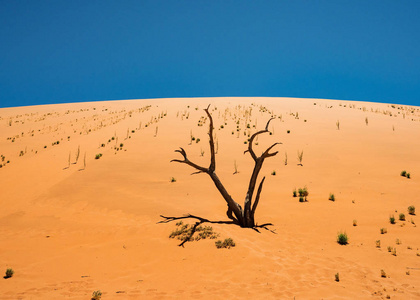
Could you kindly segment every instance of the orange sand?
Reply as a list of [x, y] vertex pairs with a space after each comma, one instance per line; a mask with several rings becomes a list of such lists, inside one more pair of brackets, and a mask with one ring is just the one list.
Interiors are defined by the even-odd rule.
[[[16, 272], [12, 278], [0, 280], [0, 299], [89, 299], [93, 291], [101, 289], [104, 299], [366, 299], [373, 298], [420, 299], [420, 225], [420, 146], [420, 108], [387, 104], [311, 99], [271, 98], [199, 98], [117, 101], [36, 106], [0, 109], [0, 154], [5, 157], [0, 173], [0, 273], [11, 267]], [[250, 154], [244, 154], [246, 135], [264, 127], [271, 114], [277, 116], [268, 128], [274, 133], [261, 135], [255, 148], [258, 154], [274, 142], [283, 142], [275, 148], [279, 155], [266, 159], [260, 177], [267, 176], [256, 216], [257, 223], [272, 223], [272, 231], [244, 229], [234, 225], [210, 224], [222, 239], [232, 237], [237, 247], [217, 250], [212, 239], [186, 243], [184, 248], [178, 247], [179, 241], [167, 238], [175, 228], [175, 222], [159, 224], [160, 215], [179, 216], [189, 213], [215, 221], [227, 221], [225, 203], [206, 174], [190, 175], [195, 169], [169, 160], [182, 157], [173, 151], [183, 146], [192, 161], [207, 167], [209, 163], [208, 123], [197, 125], [209, 103], [211, 107], [218, 144], [216, 172], [233, 198], [242, 205], [253, 164]], [[292, 196], [293, 188], [308, 187], [308, 202], [302, 203]], [[350, 244], [341, 247], [336, 241], [338, 231], [346, 231]], [[417, 208], [417, 215], [409, 215], [406, 208], [412, 204]], [[245, 116], [251, 109], [250, 129], [246, 129]], [[298, 166], [297, 152], [304, 150], [302, 166]], [[399, 175], [402, 169], [412, 174], [410, 180]], [[396, 257], [387, 251], [388, 245], [396, 248]], [[191, 134], [201, 142], [189, 145]], [[395, 226], [388, 223], [392, 214], [397, 220]], [[406, 221], [398, 221], [399, 213], [405, 213]], [[329, 193], [334, 193], [336, 202], [328, 201]], [[387, 228], [388, 233], [380, 235], [381, 227]], [[239, 173], [233, 176], [235, 160]], [[381, 248], [376, 248], [375, 240], [381, 240]], [[333, 279], [336, 273], [341, 277], [339, 283]], [[381, 278], [382, 268], [389, 277]], [[104, 155], [96, 161], [95, 155], [100, 153]], [[285, 166], [285, 151], [289, 160]], [[184, 220], [192, 225], [196, 220]], [[240, 118], [238, 135], [236, 123]], [[122, 150], [114, 150], [122, 143]], [[79, 146], [79, 159], [75, 164]]]

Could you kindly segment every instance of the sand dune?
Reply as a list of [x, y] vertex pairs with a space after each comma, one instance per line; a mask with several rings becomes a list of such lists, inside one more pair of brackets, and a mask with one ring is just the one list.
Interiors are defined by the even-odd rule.
[[[114, 101], [51, 105], [0, 109], [0, 202], [0, 271], [15, 270], [13, 277], [0, 280], [0, 299], [90, 299], [93, 291], [102, 290], [102, 299], [383, 299], [420, 299], [420, 108], [401, 105], [316, 99], [272, 98], [197, 98]], [[163, 220], [160, 216], [179, 217], [189, 213], [212, 221], [227, 221], [226, 204], [206, 174], [189, 175], [196, 170], [183, 164], [169, 162], [181, 156], [173, 151], [183, 146], [192, 161], [207, 167], [209, 163], [208, 122], [204, 110], [209, 104], [214, 121], [217, 158], [216, 172], [233, 198], [242, 205], [253, 166], [252, 158], [246, 153], [248, 136], [263, 128], [270, 117], [275, 116], [269, 127], [271, 134], [260, 135], [255, 148], [258, 154], [275, 142], [283, 143], [273, 148], [280, 153], [265, 160], [260, 176], [267, 176], [256, 216], [257, 224], [272, 223], [268, 230], [245, 229], [232, 224], [205, 223], [219, 234], [219, 239], [232, 238], [237, 246], [229, 249], [216, 249], [215, 240], [209, 239], [185, 243], [185, 247], [178, 247], [180, 241], [168, 237], [176, 228], [176, 222], [158, 223]], [[310, 192], [305, 203], [292, 196], [293, 190], [305, 187]], [[350, 242], [346, 245], [338, 245], [338, 232], [346, 232]], [[414, 205], [418, 212], [412, 216], [406, 209]], [[303, 152], [302, 166], [298, 165], [298, 152]], [[185, 224], [195, 224], [195, 219], [183, 219]], [[404, 170], [410, 173], [410, 179], [399, 174]], [[387, 233], [381, 235], [380, 228], [387, 228]], [[405, 214], [405, 221], [399, 220], [400, 213]], [[389, 220], [393, 214], [396, 220], [394, 225]], [[335, 201], [328, 200], [331, 193], [335, 195]], [[381, 269], [387, 274], [381, 278]], [[340, 281], [334, 281], [338, 272]]]

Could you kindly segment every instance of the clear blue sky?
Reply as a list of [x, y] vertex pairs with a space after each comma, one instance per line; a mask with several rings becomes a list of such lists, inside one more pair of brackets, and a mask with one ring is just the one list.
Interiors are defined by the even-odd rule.
[[420, 105], [420, 1], [391, 1], [379, 0], [347, 1], [343, 0], [325, 1], [281, 1], [177, 0], [123, 1], [0, 0], [0, 107], [119, 99], [177, 97], [244, 96], [266, 96], [342, 99]]

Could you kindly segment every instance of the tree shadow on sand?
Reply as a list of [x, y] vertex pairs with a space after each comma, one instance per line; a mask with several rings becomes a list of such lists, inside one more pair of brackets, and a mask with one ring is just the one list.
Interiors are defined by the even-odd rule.
[[[160, 217], [164, 219], [156, 223], [158, 224], [163, 223], [167, 223], [179, 220], [188, 219], [193, 219], [197, 220], [196, 222], [192, 228], [190, 236], [186, 239], [181, 242], [178, 246], [180, 246], [184, 247], [184, 244], [189, 240], [190, 240], [196, 231], [197, 227], [204, 223], [217, 224], [223, 224], [240, 226], [240, 225], [233, 221], [214, 221], [197, 216], [189, 214], [185, 214], [187, 215], [176, 217], [171, 217], [160, 215]], [[271, 223], [266, 223], [259, 225], [255, 225], [252, 229], [259, 233], [262, 233], [258, 230], [260, 229], [264, 229], [274, 234], [278, 234], [273, 230], [269, 229], [268, 226], [273, 226], [273, 224]]]

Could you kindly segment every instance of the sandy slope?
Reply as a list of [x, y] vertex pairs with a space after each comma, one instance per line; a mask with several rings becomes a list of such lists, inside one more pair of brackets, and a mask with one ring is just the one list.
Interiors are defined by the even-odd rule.
[[[420, 108], [386, 104], [310, 99], [270, 98], [208, 98], [204, 99], [165, 99], [67, 104], [0, 109], [0, 154], [5, 157], [0, 173], [0, 272], [12, 267], [16, 273], [12, 278], [0, 280], [0, 299], [89, 299], [93, 291], [102, 290], [104, 299], [344, 299], [390, 298], [395, 299], [420, 299], [420, 175]], [[277, 156], [267, 159], [260, 174], [267, 176], [256, 218], [258, 223], [272, 223], [271, 231], [243, 229], [231, 224], [210, 224], [222, 239], [232, 237], [237, 247], [217, 250], [213, 240], [203, 240], [178, 247], [179, 241], [167, 238], [177, 222], [158, 224], [161, 215], [177, 217], [189, 213], [214, 221], [227, 221], [226, 205], [206, 174], [190, 175], [194, 170], [188, 166], [169, 161], [180, 156], [173, 151], [181, 146], [185, 148], [190, 159], [205, 166], [209, 165], [208, 126], [203, 109], [211, 104], [218, 147], [216, 172], [234, 199], [242, 205], [253, 164], [251, 157], [245, 154], [247, 135], [263, 128], [272, 114], [277, 118], [269, 126], [273, 134], [260, 136], [255, 152], [259, 153], [274, 142], [280, 142]], [[302, 203], [292, 196], [293, 188], [308, 187], [308, 202]], [[350, 244], [341, 247], [336, 241], [338, 231], [346, 231]], [[417, 215], [409, 215], [406, 208], [412, 204], [417, 208]], [[298, 166], [297, 152], [303, 150], [303, 166]], [[402, 169], [411, 173], [411, 180], [399, 175]], [[396, 249], [396, 257], [386, 250], [388, 245]], [[388, 223], [392, 214], [397, 220], [395, 226]], [[406, 221], [398, 221], [399, 213], [405, 213]], [[190, 144], [190, 134], [201, 141]], [[329, 193], [334, 193], [336, 202], [328, 201]], [[338, 271], [341, 280], [337, 283], [333, 277]], [[235, 160], [239, 173], [233, 176]], [[381, 249], [375, 246], [375, 240], [381, 240]], [[389, 277], [381, 278], [382, 268]], [[389, 233], [379, 234], [384, 226]], [[96, 160], [95, 155], [100, 153], [104, 156]]]

